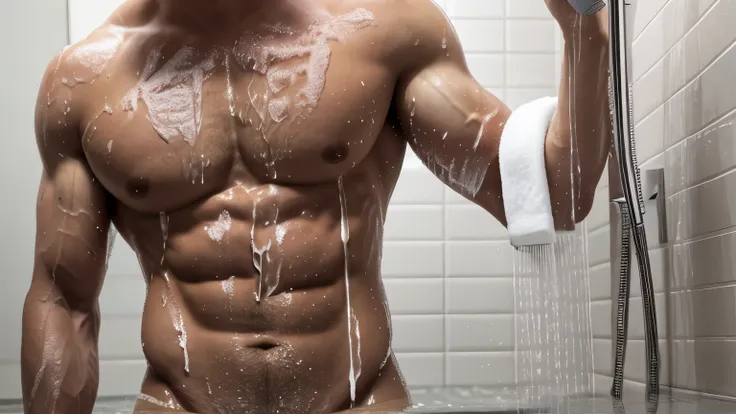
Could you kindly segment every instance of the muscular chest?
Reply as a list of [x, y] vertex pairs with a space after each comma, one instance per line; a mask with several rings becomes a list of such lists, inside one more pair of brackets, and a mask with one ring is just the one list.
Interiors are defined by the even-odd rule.
[[141, 211], [160, 211], [174, 209], [223, 189], [234, 178], [259, 184], [270, 182], [286, 184], [308, 184], [333, 180], [359, 163], [369, 154], [384, 124], [393, 91], [393, 75], [372, 58], [368, 46], [358, 38], [319, 37], [296, 34], [285, 38], [259, 38], [235, 47], [201, 50], [185, 47], [167, 53], [153, 48], [141, 68], [132, 68], [121, 60], [110, 66], [108, 76], [99, 78], [88, 98], [83, 140], [85, 151], [94, 173], [116, 198]]

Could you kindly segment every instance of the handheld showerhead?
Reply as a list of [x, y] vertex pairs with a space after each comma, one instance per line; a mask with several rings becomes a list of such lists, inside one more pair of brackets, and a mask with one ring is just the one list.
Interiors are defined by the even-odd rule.
[[587, 16], [594, 14], [602, 9], [606, 4], [604, 0], [568, 0], [575, 10], [582, 15]]

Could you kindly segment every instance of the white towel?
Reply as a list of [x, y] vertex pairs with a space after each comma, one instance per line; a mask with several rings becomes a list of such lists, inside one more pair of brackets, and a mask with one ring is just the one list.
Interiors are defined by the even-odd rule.
[[528, 103], [513, 111], [504, 128], [500, 143], [499, 156], [502, 191], [508, 230], [512, 246], [523, 246], [551, 244], [555, 242], [555, 231], [545, 165], [545, 138], [550, 123], [556, 111], [558, 98], [546, 97]]

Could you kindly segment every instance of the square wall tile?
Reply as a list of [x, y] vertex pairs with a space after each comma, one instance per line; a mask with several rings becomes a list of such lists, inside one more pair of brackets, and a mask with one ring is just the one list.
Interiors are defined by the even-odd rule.
[[549, 88], [554, 87], [556, 81], [555, 74], [555, 58], [554, 54], [510, 54], [506, 56], [506, 85], [509, 87], [534, 87]]
[[447, 241], [445, 254], [446, 260], [446, 277], [513, 277], [514, 255], [514, 250], [508, 242], [490, 241], [481, 242], [477, 241], [469, 242], [463, 242]]
[[467, 351], [480, 352], [513, 351], [515, 346], [514, 315], [446, 315], [446, 343], [448, 352], [460, 352]]
[[392, 315], [442, 314], [444, 309], [443, 294], [443, 279], [386, 279], [384, 282], [386, 293]]
[[388, 208], [384, 230], [384, 240], [392, 241], [397, 240], [425, 241], [430, 240], [435, 240], [439, 241], [443, 239], [443, 206], [415, 206], [393, 205]]
[[500, 313], [513, 314], [514, 310], [514, 302], [513, 279], [509, 278], [455, 278], [446, 280], [446, 306], [445, 313], [450, 314], [496, 314]]
[[469, 204], [463, 205], [449, 205], [445, 207], [446, 231], [446, 239], [451, 240], [508, 240], [508, 233], [505, 227], [492, 215], [477, 205]]
[[395, 353], [399, 353], [420, 352], [418, 353], [437, 352], [443, 352], [445, 347], [444, 342], [444, 315], [394, 315], [392, 318], [392, 347]]
[[510, 18], [546, 18], [553, 19], [545, 3], [534, 0], [506, 0], [506, 15]]
[[430, 387], [440, 387], [444, 385], [444, 353], [396, 353], [396, 357], [402, 374], [409, 388]]
[[413, 242], [391, 241], [387, 241], [383, 243], [382, 258], [382, 275], [386, 278], [441, 278], [444, 274], [444, 242], [438, 241], [419, 241]]
[[501, 53], [491, 54], [487, 53], [481, 54], [468, 54], [466, 57], [468, 68], [473, 76], [483, 87], [492, 88], [505, 87], [505, 65], [506, 55]]
[[458, 17], [467, 18], [503, 18], [505, 14], [505, 0], [485, 0], [481, 1], [473, 0], [446, 0], [447, 4], [446, 9], [449, 16], [454, 18]]
[[555, 39], [557, 27], [555, 21], [551, 20], [515, 20], [511, 19], [506, 21], [506, 51], [515, 52], [545, 52], [552, 53], [555, 49]]
[[504, 20], [475, 19], [454, 19], [452, 22], [463, 48], [466, 53], [479, 52], [504, 52]]
[[399, 179], [392, 195], [390, 202], [396, 205], [441, 205], [444, 201], [444, 184], [437, 178], [426, 168], [421, 167], [419, 168], [403, 168]]
[[463, 353], [451, 352], [447, 354], [447, 367], [446, 382], [447, 386], [484, 386], [511, 385], [515, 383], [515, 361], [513, 352], [495, 352]]

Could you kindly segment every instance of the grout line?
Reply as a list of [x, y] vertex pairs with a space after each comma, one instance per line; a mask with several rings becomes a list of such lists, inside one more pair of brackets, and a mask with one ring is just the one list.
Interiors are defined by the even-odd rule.
[[[638, 78], [633, 80], [631, 84], [635, 83], [647, 74], [652, 71], [654, 67], [665, 59], [665, 58], [677, 45], [681, 41], [695, 29], [704, 19], [706, 15], [708, 15], [718, 2], [719, 1], [714, 1], [698, 18], [688, 30], [686, 30], [680, 38], [674, 42], [674, 44], [667, 49], [660, 58]], [[657, 18], [671, 1], [668, 1], [649, 23], [648, 22], [647, 27]], [[639, 36], [635, 37], [638, 39], [644, 31], [643, 29]], [[635, 46], [632, 41], [632, 48]], [[699, 71], [702, 73], [703, 69]]]

